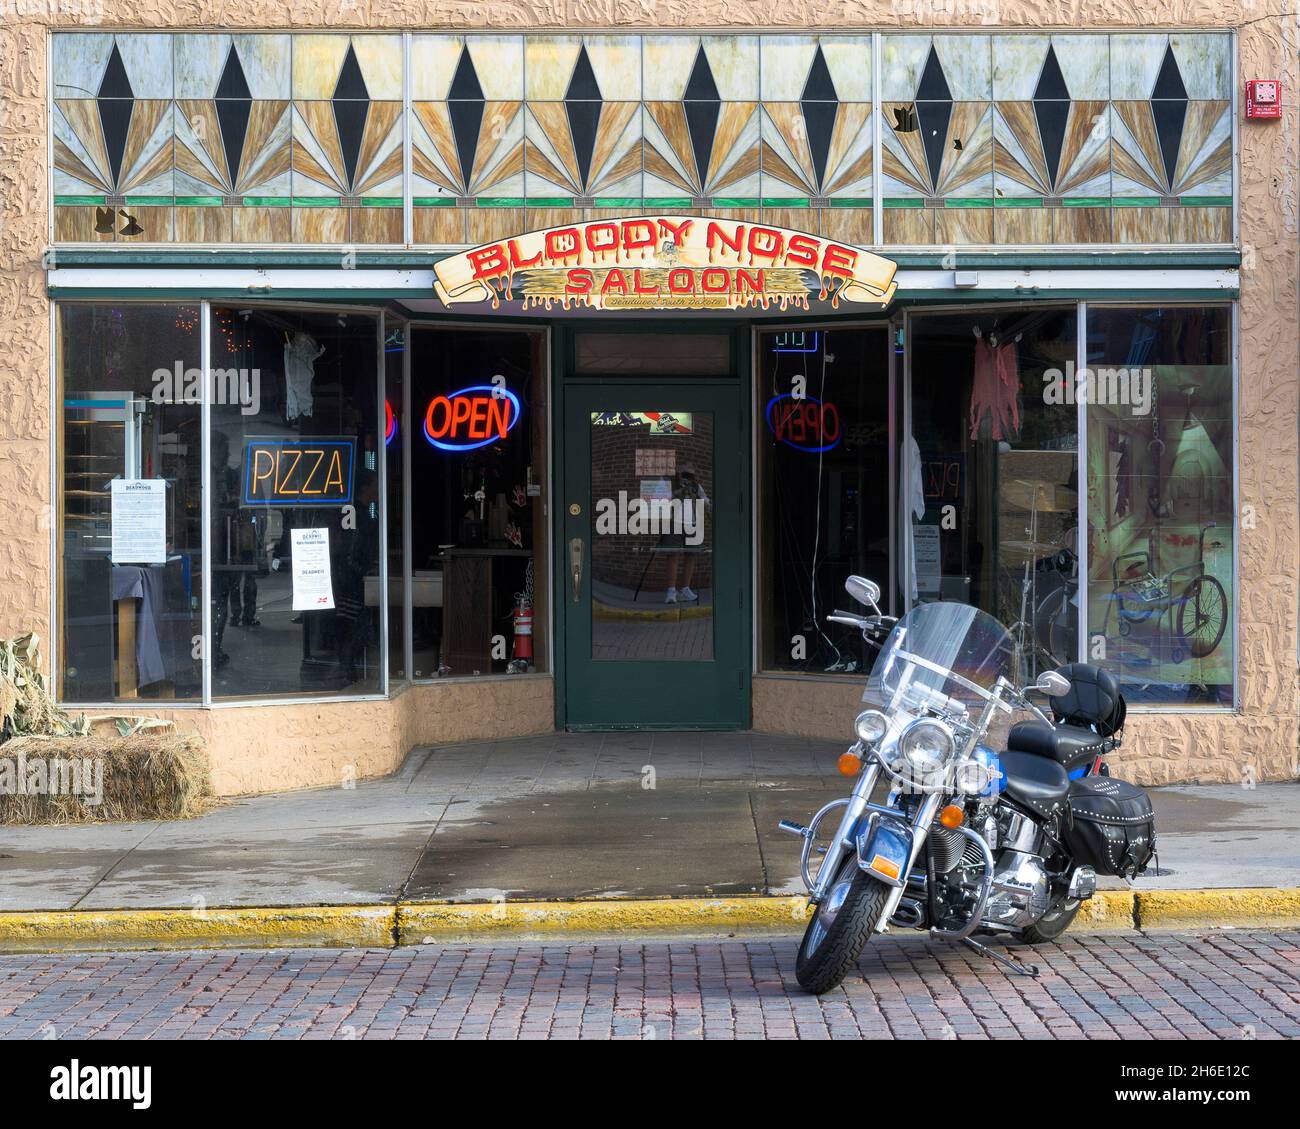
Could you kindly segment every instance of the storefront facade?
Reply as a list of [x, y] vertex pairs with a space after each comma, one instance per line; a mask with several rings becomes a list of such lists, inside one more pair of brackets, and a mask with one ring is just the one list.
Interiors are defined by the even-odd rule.
[[1296, 77], [1280, 18], [1199, 23], [1172, 9], [1066, 27], [1038, 8], [1002, 6], [996, 25], [971, 14], [752, 5], [709, 11], [522, 13], [342, 12], [327, 28], [293, 24], [250, 4], [212, 28], [182, 14], [20, 15], [3, 35], [6, 304], [0, 315], [11, 392], [0, 473], [10, 521], [4, 629], [41, 633], [61, 702], [73, 710], [165, 716], [208, 737], [218, 789], [230, 793], [342, 782], [393, 770], [414, 745], [579, 728], [746, 728], [822, 736], [847, 735], [870, 655], [853, 633], [825, 622], [851, 572], [876, 578], [892, 611], [935, 598], [977, 604], [1012, 627], [1027, 675], [1072, 660], [1099, 662], [1120, 677], [1132, 708], [1121, 764], [1140, 781], [1288, 779], [1297, 773], [1297, 363], [1294, 107], [1284, 98], [1281, 120], [1245, 120], [1244, 82]]

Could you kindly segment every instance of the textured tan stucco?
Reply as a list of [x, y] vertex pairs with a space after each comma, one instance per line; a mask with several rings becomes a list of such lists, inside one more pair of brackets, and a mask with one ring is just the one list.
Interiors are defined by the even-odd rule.
[[[793, 28], [1094, 27], [1237, 27], [1241, 76], [1283, 79], [1284, 117], [1280, 123], [1242, 124], [1239, 201], [1242, 248], [1240, 494], [1244, 514], [1240, 540], [1240, 715], [1165, 713], [1134, 716], [1119, 764], [1144, 781], [1269, 779], [1295, 776], [1299, 735], [1296, 667], [1297, 555], [1297, 184], [1297, 42], [1294, 17], [1270, 14], [1258, 3], [1083, 2], [925, 0], [691, 0], [499, 0], [495, 3], [398, 0], [175, 2], [171, 0], [109, 0], [96, 17], [78, 15], [93, 5], [76, 0], [60, 15], [58, 0], [0, 0], [0, 490], [0, 634], [35, 630], [48, 638], [51, 577], [49, 538], [49, 314], [42, 259], [47, 233], [46, 39], [48, 27], [217, 28], [522, 28], [537, 27]], [[550, 681], [442, 684], [413, 689], [389, 702], [177, 712], [178, 722], [209, 735], [222, 793], [333, 782], [348, 763], [362, 776], [390, 770], [413, 743], [550, 727]], [[754, 727], [820, 735], [845, 734], [859, 695], [852, 685], [755, 679]]]

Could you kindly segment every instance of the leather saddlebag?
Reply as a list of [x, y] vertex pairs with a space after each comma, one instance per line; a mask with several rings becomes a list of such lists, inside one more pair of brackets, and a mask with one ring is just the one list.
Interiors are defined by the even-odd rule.
[[1090, 776], [1072, 782], [1068, 798], [1071, 817], [1065, 833], [1066, 844], [1079, 864], [1092, 866], [1098, 874], [1132, 878], [1144, 870], [1153, 854], [1155, 845], [1154, 814], [1149, 798], [1143, 790], [1127, 782], [1104, 776]]

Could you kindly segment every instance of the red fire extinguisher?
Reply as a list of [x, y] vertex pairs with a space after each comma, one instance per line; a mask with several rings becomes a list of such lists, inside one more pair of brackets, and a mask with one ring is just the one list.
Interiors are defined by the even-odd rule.
[[521, 595], [514, 619], [514, 643], [513, 656], [515, 663], [525, 665], [533, 659], [533, 609], [526, 604], [525, 600]]

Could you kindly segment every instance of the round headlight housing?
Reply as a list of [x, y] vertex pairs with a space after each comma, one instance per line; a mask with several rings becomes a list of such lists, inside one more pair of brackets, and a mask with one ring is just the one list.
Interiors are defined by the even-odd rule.
[[938, 773], [955, 751], [955, 738], [948, 726], [933, 718], [922, 718], [912, 722], [904, 731], [899, 741], [900, 749], [908, 767], [916, 777], [923, 778]]
[[888, 720], [885, 714], [878, 710], [868, 709], [858, 715], [854, 723], [854, 728], [857, 738], [865, 744], [870, 745], [880, 740], [888, 730]]

